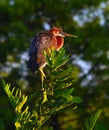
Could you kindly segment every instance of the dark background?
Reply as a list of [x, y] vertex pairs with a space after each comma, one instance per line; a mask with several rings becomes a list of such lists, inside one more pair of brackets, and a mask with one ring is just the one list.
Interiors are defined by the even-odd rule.
[[[6, 82], [10, 83], [14, 86], [19, 87], [27, 94], [31, 92], [37, 88], [40, 84], [40, 77], [34, 78], [29, 70], [27, 69], [28, 51], [32, 39], [39, 31], [43, 30], [48, 29], [54, 25], [59, 27], [62, 26], [63, 30], [69, 33], [74, 34], [78, 36], [78, 38], [65, 38], [65, 46], [67, 53], [71, 55], [71, 64], [79, 66], [80, 72], [78, 81], [75, 85], [75, 94], [82, 97], [83, 101], [76, 110], [72, 110], [72, 108], [68, 108], [63, 114], [59, 113], [56, 117], [58, 125], [62, 130], [79, 130], [84, 128], [85, 122], [87, 118], [92, 113], [99, 108], [103, 108], [103, 111], [98, 123], [98, 128], [102, 130], [109, 130], [109, 0], [47, 0], [25, 0], [0, 0], [0, 77], [4, 79]], [[0, 130], [15, 129], [13, 124], [14, 118], [14, 113], [12, 107], [3, 90], [0, 87]]]

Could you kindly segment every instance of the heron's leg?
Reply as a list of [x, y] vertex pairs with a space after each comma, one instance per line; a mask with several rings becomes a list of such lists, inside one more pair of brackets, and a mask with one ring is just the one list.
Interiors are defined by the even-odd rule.
[[43, 85], [44, 81], [44, 78], [46, 78], [46, 76], [43, 71], [43, 68], [40, 67], [39, 69], [41, 73], [41, 77], [42, 87], [43, 95], [43, 99], [42, 104], [46, 102], [48, 100], [47, 97], [47, 93], [45, 88], [44, 87], [44, 83]]
[[46, 77], [46, 75], [44, 73], [43, 68], [40, 67], [39, 69], [41, 73], [41, 78], [42, 84], [42, 88], [43, 90], [43, 85], [44, 77]]

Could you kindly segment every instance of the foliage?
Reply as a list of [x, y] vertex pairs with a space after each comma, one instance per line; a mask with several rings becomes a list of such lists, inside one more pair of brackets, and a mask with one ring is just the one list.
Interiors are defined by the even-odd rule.
[[[65, 55], [65, 51], [63, 47], [59, 52], [55, 51], [56, 50], [49, 51], [49, 56], [45, 52], [45, 54], [48, 64], [49, 75], [46, 75], [46, 78], [43, 86], [44, 90], [40, 91], [39, 95], [35, 94], [37, 93], [37, 91], [31, 95], [30, 96], [31, 101], [35, 99], [35, 96], [38, 96], [35, 102], [34, 107], [35, 105], [34, 110], [33, 108], [31, 112], [29, 109], [29, 104], [27, 105], [28, 96], [23, 95], [20, 89], [15, 89], [15, 87], [13, 87], [12, 91], [10, 88], [10, 84], [6, 84], [3, 79], [2, 83], [4, 88], [4, 89], [8, 96], [13, 107], [14, 107], [16, 115], [16, 120], [15, 122], [16, 130], [27, 129], [25, 130], [34, 129], [41, 129], [42, 125], [51, 117], [51, 115], [55, 114], [61, 110], [75, 103], [79, 103], [82, 101], [80, 97], [72, 95], [74, 89], [74, 85], [72, 88], [72, 86], [74, 82], [77, 78], [77, 73], [78, 73], [77, 69], [71, 66], [72, 67], [67, 68], [64, 70], [63, 68], [69, 58]], [[46, 97], [48, 99], [44, 100], [46, 99], [42, 99]]]
[[86, 126], [86, 130], [93, 130], [94, 127], [98, 119], [99, 118], [102, 111], [102, 109], [99, 109], [95, 114], [91, 116], [89, 122], [87, 122]]
[[29, 126], [30, 123], [32, 123], [32, 119], [33, 115], [28, 111], [29, 107], [30, 106], [26, 106], [26, 107], [24, 110], [23, 108], [26, 102], [27, 102], [27, 98], [29, 98], [23, 94], [22, 93], [20, 89], [18, 89], [16, 90], [14, 86], [12, 90], [10, 90], [10, 84], [6, 84], [4, 80], [2, 80], [2, 82], [4, 89], [7, 94], [12, 105], [14, 109], [16, 114], [16, 119], [15, 119], [16, 121], [15, 122], [16, 130], [23, 129], [24, 129], [28, 126]]

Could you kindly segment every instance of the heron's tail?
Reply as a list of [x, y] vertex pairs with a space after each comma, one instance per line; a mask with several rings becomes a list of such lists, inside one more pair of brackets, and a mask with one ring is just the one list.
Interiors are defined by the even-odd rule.
[[31, 56], [29, 59], [27, 67], [28, 67], [34, 74], [39, 67], [39, 65], [37, 63], [35, 58]]

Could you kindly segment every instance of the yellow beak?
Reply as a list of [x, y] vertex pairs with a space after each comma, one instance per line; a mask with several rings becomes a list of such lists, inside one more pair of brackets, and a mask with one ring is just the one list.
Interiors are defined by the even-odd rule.
[[73, 37], [77, 38], [78, 36], [70, 34], [63, 32], [61, 32], [61, 35], [66, 36]]

